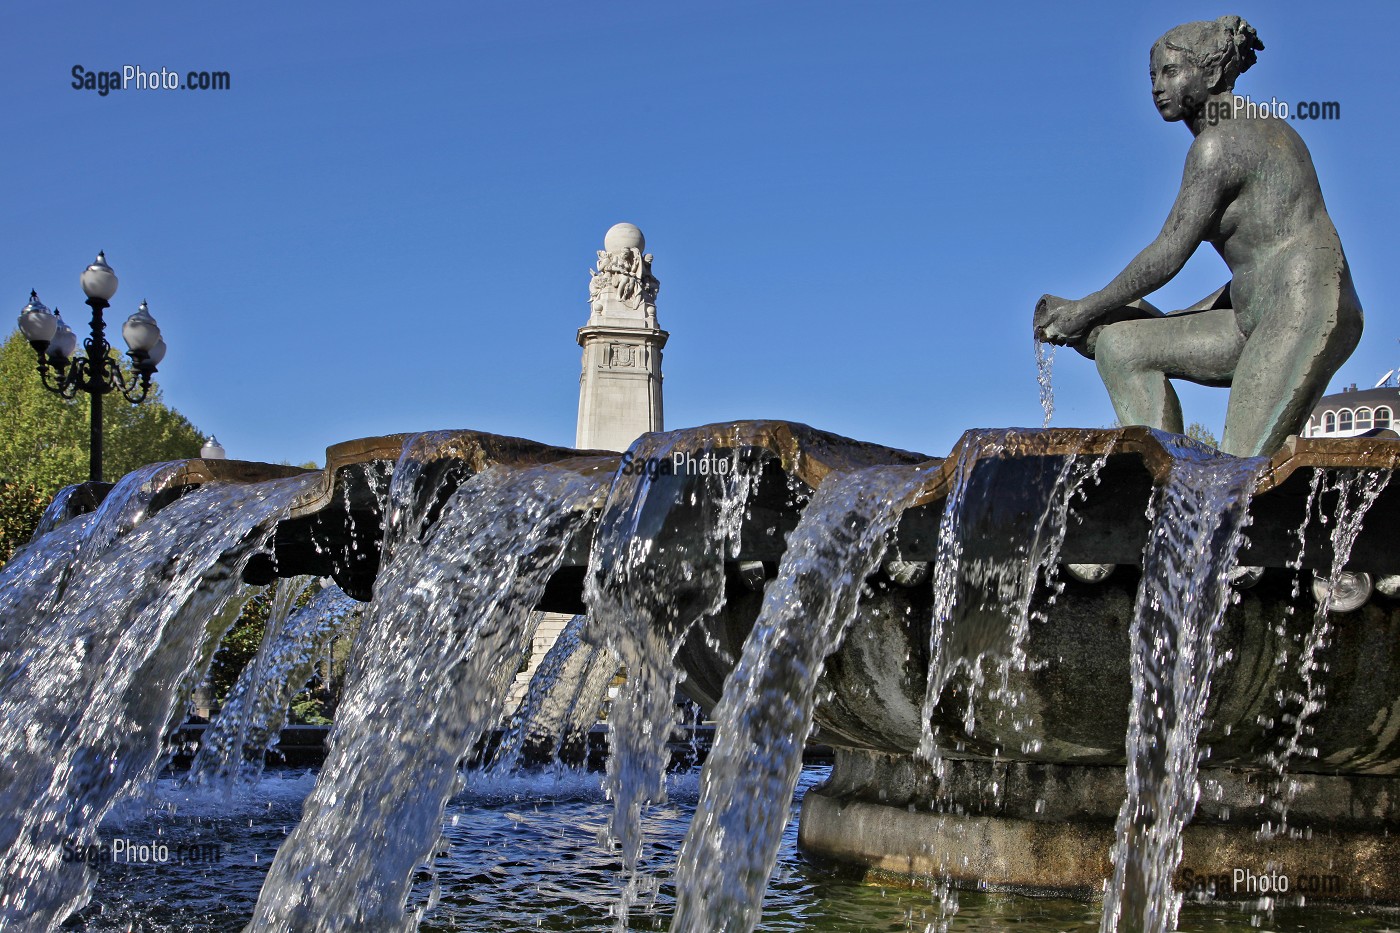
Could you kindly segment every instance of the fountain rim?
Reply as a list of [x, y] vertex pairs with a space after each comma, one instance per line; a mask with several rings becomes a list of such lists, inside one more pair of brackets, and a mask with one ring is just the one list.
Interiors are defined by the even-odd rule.
[[[924, 506], [945, 498], [956, 485], [959, 458], [988, 430], [1002, 434], [1005, 448], [980, 454], [978, 458], [1007, 456], [1138, 455], [1156, 486], [1167, 481], [1175, 458], [1169, 448], [1180, 448], [1183, 437], [1141, 425], [1116, 428], [1034, 428], [970, 429], [963, 434], [912, 503], [911, 507]], [[1312, 468], [1394, 470], [1400, 462], [1400, 440], [1381, 438], [1303, 438], [1292, 434], [1264, 467], [1253, 493], [1254, 497], [1278, 488], [1299, 471]], [[1224, 458], [1231, 456], [1201, 444], [1191, 442], [1203, 456]]]

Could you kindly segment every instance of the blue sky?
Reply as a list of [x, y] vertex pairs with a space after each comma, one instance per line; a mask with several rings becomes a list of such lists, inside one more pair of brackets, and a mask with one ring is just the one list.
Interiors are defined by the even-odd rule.
[[[320, 461], [326, 445], [358, 437], [435, 428], [473, 428], [567, 445], [573, 441], [580, 356], [574, 333], [587, 320], [587, 270], [609, 225], [626, 219], [644, 229], [661, 285], [667, 427], [760, 416], [789, 419], [865, 439], [942, 455], [968, 427], [1040, 424], [1029, 315], [1041, 292], [1079, 297], [1103, 285], [1158, 231], [1176, 192], [1190, 133], [1158, 118], [1150, 99], [1146, 62], [1151, 41], [1176, 23], [1236, 11], [1254, 23], [1267, 48], [1236, 88], [1256, 99], [1340, 101], [1340, 121], [1295, 124], [1310, 147], [1368, 316], [1363, 343], [1333, 384], [1370, 383], [1400, 361], [1397, 326], [1397, 58], [1384, 43], [1400, 32], [1400, 3], [1257, 2], [1252, 4], [651, 3], [456, 3], [6, 4], [0, 22], [10, 40], [0, 66], [0, 111], [6, 115], [0, 291], [17, 313], [31, 289], [83, 322], [78, 273], [101, 247], [122, 279], [111, 316], [120, 321], [146, 297], [171, 349], [159, 376], [168, 400], [242, 459]], [[229, 91], [78, 91], [69, 86], [74, 67], [229, 71]], [[1114, 417], [1091, 363], [1066, 350], [1056, 359], [1057, 426], [1100, 426]], [[1191, 304], [1227, 279], [1225, 265], [1206, 247], [1154, 301], [1167, 309]], [[1226, 392], [1186, 387], [1186, 416], [1220, 431]]]

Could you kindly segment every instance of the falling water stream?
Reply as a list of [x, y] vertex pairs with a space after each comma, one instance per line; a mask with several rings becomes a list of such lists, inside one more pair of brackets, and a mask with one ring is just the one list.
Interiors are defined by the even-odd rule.
[[0, 683], [8, 679], [9, 660], [20, 645], [31, 638], [35, 622], [42, 617], [37, 611], [40, 604], [53, 599], [61, 591], [79, 544], [91, 529], [96, 519], [95, 515], [87, 514], [58, 526], [15, 552], [0, 572]]
[[[621, 847], [625, 883], [617, 920], [622, 926], [633, 904], [655, 892], [654, 879], [637, 873], [637, 863], [643, 843], [642, 818], [645, 806], [665, 802], [666, 745], [676, 725], [673, 707], [679, 677], [673, 659], [693, 626], [724, 605], [725, 557], [736, 547], [744, 511], [757, 466], [744, 460], [738, 443], [727, 444], [705, 429], [644, 435], [629, 450], [614, 482], [594, 537], [584, 597], [589, 609], [588, 642], [610, 649], [621, 661], [627, 677], [611, 708], [607, 788], [615, 809], [608, 835]], [[679, 452], [683, 469], [667, 469]]]
[[[388, 564], [381, 569], [356, 648], [355, 661], [329, 742], [328, 756], [297, 826], [280, 849], [264, 883], [250, 930], [346, 931], [416, 929], [419, 910], [405, 907], [415, 869], [434, 860], [447, 801], [457, 786], [459, 763], [500, 719], [508, 686], [531, 644], [538, 615], [532, 612], [574, 532], [581, 526], [601, 482], [553, 465], [515, 469], [493, 466], [463, 482], [442, 507], [440, 519], [419, 538], [414, 517], [400, 515], [393, 521], [398, 539]], [[403, 488], [391, 490], [390, 500], [401, 504], [413, 498]], [[412, 482], [412, 470], [396, 471], [395, 485]], [[422, 909], [431, 909], [436, 897], [430, 894]]]
[[[1030, 661], [1024, 649], [1032, 622], [1043, 617], [1043, 610], [1032, 610], [1032, 600], [1039, 586], [1058, 593], [1059, 558], [1075, 501], [1094, 483], [1118, 440], [1112, 436], [1098, 455], [1089, 458], [1072, 447], [1053, 456], [1038, 455], [1038, 435], [1016, 436], [1012, 431], [968, 431], [960, 444], [943, 507], [933, 571], [933, 611], [928, 679], [922, 717], [925, 727], [918, 754], [940, 771], [941, 755], [937, 711], [949, 682], [962, 669], [970, 681], [962, 727], [969, 735], [976, 730], [976, 706], [983, 697], [984, 661], [995, 661], [997, 680], [985, 699], [992, 701], [1001, 715], [1010, 715], [1013, 732], [1029, 732], [1031, 724], [1011, 683], [1012, 672], [1025, 671]], [[1008, 451], [1019, 455], [1006, 460]]]
[[[1268, 753], [1267, 760], [1275, 772], [1272, 804], [1278, 815], [1277, 820], [1260, 828], [1261, 839], [1288, 834], [1288, 811], [1297, 787], [1288, 777], [1288, 767], [1295, 759], [1315, 759], [1318, 750], [1307, 743], [1312, 731], [1308, 720], [1322, 709], [1325, 699], [1325, 683], [1316, 673], [1323, 667], [1319, 655], [1327, 646], [1331, 630], [1332, 604], [1366, 515], [1391, 478], [1390, 470], [1315, 470], [1302, 521], [1298, 531], [1299, 547], [1297, 563], [1301, 568], [1307, 527], [1312, 520], [1314, 503], [1321, 505], [1321, 496], [1329, 492], [1336, 495], [1336, 504], [1330, 516], [1320, 512], [1320, 523], [1331, 526], [1329, 534], [1332, 560], [1322, 598], [1317, 602], [1311, 625], [1304, 638], [1295, 662], [1302, 684], [1301, 689], [1282, 698], [1281, 720], [1288, 725], [1276, 749]], [[1282, 664], [1291, 663], [1286, 654], [1279, 659]], [[1300, 595], [1295, 585], [1294, 600]]]
[[607, 647], [590, 644], [582, 639], [588, 618], [579, 613], [566, 624], [533, 675], [525, 697], [504, 736], [491, 764], [492, 770], [500, 773], [512, 771], [520, 765], [528, 749], [534, 757], [559, 763], [567, 759], [581, 760], [588, 732], [599, 719], [600, 708], [609, 685], [618, 670], [619, 662]]
[[361, 605], [333, 584], [325, 585], [302, 609], [293, 608], [312, 580], [306, 576], [280, 579], [270, 607], [263, 640], [255, 657], [244, 667], [216, 719], [204, 731], [187, 779], [191, 782], [225, 786], [256, 781], [263, 770], [267, 753], [275, 747], [294, 695], [306, 684], [319, 649], [348, 619], [358, 613]]
[[74, 507], [82, 495], [84, 487], [80, 484], [71, 484], [60, 489], [42, 514], [30, 539], [35, 540], [46, 535], [65, 522], [77, 517], [74, 513], [79, 510]]
[[756, 925], [788, 817], [784, 802], [790, 800], [799, 777], [825, 658], [839, 646], [856, 611], [862, 588], [883, 559], [888, 537], [908, 501], [925, 483], [936, 464], [924, 467], [879, 467], [827, 478], [818, 489], [789, 538], [777, 578], [766, 586], [763, 606], [714, 713], [718, 734], [705, 768], [701, 796], [677, 867], [677, 905], [672, 930], [693, 933], [720, 930], [748, 933]]
[[1105, 893], [1100, 933], [1112, 933], [1121, 926], [1132, 933], [1161, 933], [1175, 928], [1183, 897], [1171, 884], [1182, 853], [1181, 833], [1199, 802], [1199, 741], [1216, 660], [1216, 635], [1231, 597], [1230, 576], [1247, 527], [1249, 499], [1267, 460], [1219, 456], [1183, 439], [1171, 444], [1172, 461], [1167, 481], [1156, 489], [1149, 507], [1151, 525], [1130, 635], [1132, 698], [1127, 739], [1127, 795], [1118, 817], [1113, 855], [1114, 873]]
[[29, 724], [0, 734], [0, 845], [6, 870], [0, 885], [0, 930], [47, 929], [85, 901], [93, 873], [62, 861], [64, 846], [83, 847], [95, 836], [102, 817], [121, 793], [143, 786], [158, 769], [163, 731], [174, 725], [183, 687], [188, 688], [193, 669], [233, 619], [221, 609], [237, 586], [242, 566], [264, 544], [293, 501], [307, 490], [314, 476], [243, 485], [212, 483], [194, 490], [137, 525], [131, 501], [119, 499], [99, 513], [79, 547], [88, 556], [73, 568], [63, 592], [45, 618], [34, 618], [34, 633], [7, 658], [0, 722]]
[[1042, 428], [1048, 428], [1052, 421], [1054, 410], [1054, 393], [1052, 377], [1054, 360], [1057, 346], [1035, 340], [1035, 353], [1039, 398], [1043, 413]]
[[[541, 666], [488, 772], [462, 773], [461, 765], [501, 721], [510, 683], [533, 642], [541, 594], [601, 499], [606, 479], [560, 465], [487, 468], [473, 476], [429, 471], [430, 445], [410, 440], [382, 500], [388, 509], [381, 570], [364, 617], [325, 764], [263, 882], [247, 931], [414, 931], [439, 903], [440, 879], [476, 856], [472, 819], [443, 821], [466, 793], [509, 780], [527, 742], [560, 751], [582, 740], [619, 665], [628, 677], [610, 712], [610, 758], [601, 786], [612, 806], [587, 817], [605, 844], [598, 865], [624, 893], [613, 909], [613, 929], [632, 929], [636, 905], [662, 903], [672, 887], [647, 853], [647, 828], [683, 819], [667, 804], [666, 751], [676, 723], [677, 652], [694, 627], [719, 611], [761, 470], [753, 449], [712, 428], [643, 436], [622, 461], [597, 523], [584, 590], [589, 613], [574, 617]], [[934, 560], [929, 670], [919, 754], [935, 766], [993, 714], [1022, 754], [1038, 751], [1017, 676], [1040, 661], [1027, 653], [1038, 593], [1058, 594], [1056, 570], [1076, 502], [1097, 478], [1117, 439], [1093, 455], [1050, 445], [1051, 432], [977, 431], [964, 436], [956, 462], [834, 470], [813, 490], [788, 488], [806, 504], [714, 714], [719, 725], [675, 871], [673, 931], [755, 930], [783, 847], [826, 658], [840, 646], [903, 515], [938, 480], [946, 485]], [[123, 479], [96, 514], [55, 522], [0, 571], [0, 722], [29, 724], [0, 732], [1, 931], [52, 928], [85, 903], [95, 873], [59, 862], [65, 846], [88, 844], [112, 806], [155, 778], [165, 736], [235, 613], [242, 567], [318, 475], [244, 485], [208, 483], [152, 512], [179, 467], [166, 463]], [[1132, 683], [1126, 788], [1099, 929], [1152, 933], [1176, 929], [1183, 901], [1170, 885], [1198, 796], [1199, 743], [1231, 574], [1249, 522], [1246, 508], [1265, 461], [1228, 458], [1159, 434], [1172, 462], [1149, 507], [1150, 531], [1130, 634]], [[357, 606], [332, 586], [294, 613], [297, 583], [283, 583], [267, 636], [205, 740], [190, 781], [258, 793], [262, 760], [318, 645]], [[1329, 642], [1328, 600], [1323, 598], [1298, 654], [1302, 683], [1274, 760], [1281, 785], [1291, 760], [1310, 757], [1308, 720], [1324, 702], [1319, 655]], [[1339, 501], [1331, 530], [1333, 588], [1388, 473], [1345, 471], [1313, 484]], [[941, 707], [954, 677], [967, 677], [966, 708], [957, 727]], [[1048, 359], [1037, 346], [1047, 424], [1052, 411]], [[929, 929], [946, 930], [958, 901], [947, 898]], [[662, 469], [677, 453], [706, 468]]]
[[0, 572], [0, 648], [9, 644], [9, 638], [28, 639], [30, 630], [51, 617], [66, 588], [71, 573], [88, 561], [93, 561], [146, 518], [155, 497], [166, 489], [183, 466], [182, 461], [148, 465], [126, 475], [110, 490], [95, 512], [67, 519], [67, 500], [80, 487], [69, 487], [47, 508], [31, 542], [15, 553]]

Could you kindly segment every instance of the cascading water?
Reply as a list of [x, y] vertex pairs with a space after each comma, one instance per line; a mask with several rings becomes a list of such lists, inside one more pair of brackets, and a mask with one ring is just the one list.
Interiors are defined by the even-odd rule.
[[80, 541], [87, 535], [96, 519], [95, 515], [87, 514], [59, 526], [16, 551], [0, 572], [0, 684], [8, 680], [9, 660], [18, 646], [31, 637], [34, 623], [40, 616], [36, 611], [41, 602], [52, 599], [61, 590]]
[[252, 784], [261, 775], [267, 754], [274, 749], [294, 696], [309, 679], [317, 651], [362, 606], [333, 584], [326, 584], [304, 608], [293, 607], [312, 580], [307, 576], [281, 579], [271, 603], [264, 636], [257, 653], [241, 673], [216, 719], [204, 732], [188, 776], [190, 783], [220, 786], [230, 791], [235, 784]]
[[[1012, 671], [1025, 671], [1030, 661], [1024, 649], [1032, 620], [1044, 615], [1031, 610], [1038, 584], [1056, 592], [1058, 563], [1074, 502], [1097, 477], [1118, 439], [1111, 435], [1099, 455], [1087, 458], [1074, 447], [1053, 457], [1034, 457], [1047, 436], [999, 431], [969, 431], [960, 445], [940, 521], [934, 570], [929, 672], [923, 710], [924, 733], [917, 754], [941, 772], [940, 732], [935, 714], [950, 680], [961, 667], [970, 679], [963, 730], [970, 734], [976, 730], [975, 710], [984, 680], [983, 661], [996, 660], [998, 681], [987, 697], [999, 706], [998, 714], [1010, 714], [1013, 732], [1027, 732], [1031, 725], [1010, 682]], [[1034, 461], [1037, 466], [1002, 474], [1007, 451], [1028, 455], [1016, 461], [1023, 466]]]
[[1052, 378], [1054, 357], [1058, 346], [1035, 340], [1034, 345], [1040, 403], [1043, 411], [1043, 419], [1042, 428], [1048, 428], [1052, 421], [1054, 410], [1054, 394]]
[[1181, 858], [1183, 828], [1193, 815], [1200, 795], [1198, 745], [1216, 661], [1215, 637], [1231, 597], [1230, 576], [1248, 524], [1248, 504], [1266, 460], [1232, 458], [1163, 434], [1162, 440], [1173, 457], [1167, 481], [1157, 489], [1150, 504], [1151, 530], [1143, 557], [1143, 568], [1130, 635], [1132, 695], [1127, 742], [1127, 795], [1118, 817], [1113, 855], [1114, 873], [1105, 893], [1101, 932], [1111, 933], [1121, 927], [1134, 933], [1162, 933], [1175, 927], [1183, 896], [1172, 888], [1172, 878]]
[[[35, 626], [53, 615], [74, 569], [94, 561], [117, 541], [147, 518], [152, 501], [167, 488], [181, 470], [183, 461], [147, 465], [123, 477], [108, 493], [95, 511], [72, 519], [66, 518], [68, 501], [81, 487], [66, 487], [46, 511], [31, 541], [13, 555], [0, 573], [0, 648], [10, 644], [4, 633], [14, 631], [16, 640], [25, 638]], [[0, 666], [0, 683], [5, 677]]]
[[[1303, 640], [1296, 663], [1302, 685], [1300, 690], [1282, 698], [1281, 720], [1288, 724], [1278, 746], [1266, 757], [1275, 774], [1272, 802], [1277, 813], [1277, 821], [1261, 827], [1260, 837], [1265, 839], [1288, 833], [1288, 810], [1296, 788], [1287, 775], [1289, 764], [1297, 758], [1316, 758], [1317, 750], [1307, 744], [1311, 730], [1308, 720], [1321, 710], [1325, 701], [1325, 684], [1316, 675], [1322, 665], [1319, 655], [1327, 646], [1331, 628], [1330, 617], [1333, 599], [1342, 581], [1344, 570], [1368, 512], [1392, 477], [1390, 471], [1337, 470], [1333, 471], [1315, 470], [1305, 509], [1304, 519], [1298, 531], [1300, 567], [1307, 527], [1312, 517], [1312, 508], [1327, 493], [1336, 494], [1336, 504], [1332, 516], [1320, 515], [1321, 524], [1331, 523], [1330, 539], [1332, 561], [1322, 598], [1318, 600], [1311, 625]], [[1289, 660], [1286, 655], [1279, 660], [1285, 665]], [[1299, 595], [1295, 587], [1294, 600]]]
[[937, 728], [934, 724], [934, 716], [949, 673], [947, 635], [956, 603], [963, 543], [963, 510], [972, 470], [986, 447], [996, 444], [996, 439], [990, 432], [964, 435], [960, 445], [950, 487], [947, 492], [940, 521], [933, 572], [933, 615], [930, 635], [928, 680], [922, 714], [923, 734], [917, 754], [941, 772]]
[[58, 491], [41, 516], [30, 539], [35, 541], [56, 529], [59, 525], [72, 518], [72, 505], [81, 494], [83, 488], [81, 484], [73, 484], [64, 487]]
[[566, 624], [533, 675], [520, 708], [504, 736], [491, 764], [491, 771], [508, 772], [518, 767], [528, 749], [536, 755], [559, 762], [567, 755], [573, 757], [585, 752], [588, 730], [599, 720], [599, 710], [609, 685], [619, 667], [619, 662], [608, 648], [591, 644], [582, 640], [588, 617], [579, 613]]
[[[265, 881], [250, 930], [412, 930], [420, 914], [405, 907], [415, 868], [432, 860], [441, 833], [444, 808], [458, 782], [458, 764], [500, 719], [509, 683], [532, 642], [537, 615], [533, 612], [573, 533], [583, 524], [601, 483], [560, 467], [544, 466], [516, 469], [494, 466], [468, 479], [442, 507], [441, 518], [419, 539], [414, 515], [399, 514], [390, 521], [397, 543], [381, 572], [357, 642], [355, 660], [329, 741], [329, 754], [296, 828], [281, 847]], [[416, 498], [404, 484], [414, 483], [414, 470], [397, 471], [389, 500], [402, 506]]]
[[928, 467], [879, 467], [828, 478], [819, 487], [791, 536], [776, 579], [767, 585], [762, 611], [745, 643], [742, 657], [726, 682], [723, 698], [713, 715], [718, 724], [716, 741], [705, 766], [701, 797], [680, 857], [676, 880], [677, 904], [673, 930], [697, 933], [713, 930], [749, 932], [758, 922], [764, 894], [789, 817], [788, 805], [800, 774], [804, 744], [811, 729], [817, 686], [827, 656], [838, 648], [855, 613], [866, 578], [878, 568], [889, 536], [910, 497], [921, 488], [936, 465]]
[[[1105, 462], [1097, 439], [1081, 448], [1056, 431], [970, 433], [956, 463], [915, 489], [877, 477], [917, 474], [911, 462], [862, 474], [809, 445], [780, 453], [790, 496], [756, 479], [758, 463], [739, 428], [711, 428], [644, 439], [623, 462], [595, 536], [585, 587], [596, 618], [574, 621], [539, 675], [498, 760], [513, 760], [518, 739], [563, 745], [583, 729], [615, 664], [625, 663], [630, 684], [611, 712], [614, 755], [606, 781], [628, 887], [618, 921], [655, 879], [637, 870], [676, 845], [672, 834], [641, 858], [641, 816], [657, 790], [675, 717], [676, 652], [683, 641], [698, 696], [716, 693], [714, 673], [758, 604], [762, 562], [782, 561], [720, 705], [721, 732], [677, 875], [677, 930], [752, 928], [770, 871], [774, 832], [787, 819], [795, 758], [813, 720], [819, 674], [853, 616], [889, 596], [891, 605], [934, 605], [926, 725], [943, 731], [917, 732], [922, 646], [879, 670], [893, 675], [872, 698], [906, 703], [898, 728], [865, 735], [853, 716], [875, 705], [837, 707], [866, 684], [834, 686], [830, 707], [844, 762], [892, 759], [922, 738], [935, 759], [943, 751], [1014, 760], [980, 770], [949, 763], [947, 775], [965, 781], [956, 796], [932, 780], [910, 792], [910, 818], [945, 827], [918, 851], [926, 866], [951, 853], [959, 824], [998, 820], [996, 775], [1062, 767], [1036, 741], [1059, 742], [1040, 685], [1064, 685], [1054, 652], [1031, 656], [1059, 586], [1054, 573], [1077, 496]], [[321, 780], [265, 884], [251, 930], [411, 929], [437, 898], [424, 863], [470, 889], [507, 866], [479, 869], [470, 815], [452, 819], [453, 852], [440, 863], [443, 802], [459, 782], [457, 765], [500, 720], [507, 685], [532, 641], [543, 586], [578, 579], [557, 569], [600, 497], [600, 485], [563, 466], [482, 471], [405, 455], [377, 514], [360, 495], [350, 522], [376, 521], [386, 508], [378, 583]], [[165, 541], [166, 522], [194, 521], [212, 484], [127, 527], [70, 568], [70, 556], [100, 517], [71, 518], [37, 540], [4, 569], [0, 605], [18, 606], [29, 589], [69, 573], [60, 611], [86, 597], [89, 571], [110, 573], [104, 592], [133, 632], [119, 652], [91, 632], [71, 644], [62, 619], [43, 614], [4, 655], [4, 723], [25, 725], [0, 742], [25, 745], [20, 779], [0, 770], [0, 789], [17, 795], [53, 746], [61, 773], [6, 843], [13, 854], [45, 831], [64, 841], [88, 838], [113, 797], [149, 777], [181, 694], [201, 670], [217, 592], [230, 593], [251, 543], [198, 545], [214, 561], [201, 588], [166, 613], [163, 572], [143, 576], [123, 566], [185, 560], [189, 540]], [[1150, 514], [1153, 525], [1132, 633], [1133, 697], [1127, 790], [1104, 925], [1136, 931], [1164, 929], [1180, 905], [1168, 888], [1184, 825], [1194, 810], [1198, 740], [1228, 579], [1253, 482], [1252, 463], [1205, 456], [1183, 442]], [[899, 547], [927, 560], [934, 521], [920, 513], [901, 523], [902, 503], [946, 486], [933, 593], [895, 578], [866, 595], [860, 585], [885, 556], [885, 532], [899, 524]], [[1304, 688], [1285, 703], [1284, 764], [1308, 757], [1331, 629], [1324, 610], [1297, 645]], [[1365, 511], [1382, 490], [1374, 475], [1339, 479], [1314, 491], [1343, 502], [1332, 539], [1336, 579]], [[69, 881], [5, 889], [9, 930], [63, 916], [83, 896]], [[36, 711], [44, 675], [27, 673], [47, 650], [58, 659], [53, 676], [78, 692], [115, 698], [66, 727], [61, 706]], [[1063, 594], [1094, 616], [1124, 617], [1125, 593], [1074, 587]], [[569, 918], [595, 921], [617, 859], [594, 852], [593, 897]], [[1053, 815], [1007, 794], [1008, 818], [1052, 834]], [[1091, 771], [1118, 752], [1120, 733], [1094, 738], [1078, 746]], [[676, 453], [729, 466], [709, 473], [651, 471]], [[1123, 457], [1107, 472], [1135, 495], [1149, 486]], [[865, 644], [851, 642], [830, 669], [831, 684]], [[472, 775], [468, 781], [505, 780], [531, 794], [529, 778]], [[297, 678], [267, 673], [259, 681], [280, 691]], [[655, 823], [676, 823], [682, 808], [655, 808]], [[276, 542], [279, 560], [299, 546], [294, 532]], [[39, 895], [53, 902], [35, 921], [25, 912]], [[722, 610], [702, 642], [693, 625]], [[884, 803], [882, 785], [855, 803]], [[252, 894], [229, 914], [243, 923]], [[817, 489], [795, 532], [791, 519]], [[915, 782], [928, 771], [900, 760]], [[9, 864], [42, 879], [22, 857]], [[576, 826], [592, 836], [599, 814]], [[371, 541], [364, 523], [350, 537]]]
[[67, 585], [48, 617], [37, 621], [31, 637], [12, 651], [0, 703], [0, 721], [29, 726], [0, 732], [0, 758], [8, 765], [0, 774], [0, 841], [7, 870], [0, 887], [0, 930], [52, 929], [85, 901], [93, 876], [85, 867], [61, 863], [65, 846], [81, 849], [93, 840], [102, 817], [120, 794], [144, 785], [157, 771], [163, 733], [178, 711], [181, 688], [187, 685], [207, 643], [216, 642], [233, 618], [220, 610], [236, 586], [244, 563], [266, 543], [276, 524], [314, 476], [243, 485], [212, 483], [198, 488], [133, 528], [129, 504], [118, 500], [89, 527], [89, 543], [106, 538], [105, 551], [94, 543], [74, 567]]
[[[675, 726], [673, 706], [679, 677], [673, 659], [694, 625], [724, 605], [724, 558], [738, 546], [739, 530], [758, 464], [745, 462], [738, 441], [728, 442], [705, 429], [644, 435], [625, 454], [595, 533], [585, 592], [589, 613], [588, 642], [610, 649], [621, 661], [627, 677], [610, 710], [606, 789], [615, 806], [609, 835], [621, 848], [626, 886], [617, 916], [620, 930], [634, 902], [654, 890], [654, 880], [636, 874], [642, 845], [641, 820], [644, 806], [665, 801], [666, 744]], [[677, 523], [669, 513], [676, 506], [693, 519]]]
[[[955, 664], [962, 663], [974, 676], [963, 727], [970, 733], [976, 729], [974, 704], [982, 684], [984, 658], [995, 662], [996, 681], [987, 696], [999, 718], [1008, 716], [1013, 734], [1029, 735], [1034, 725], [1025, 709], [1023, 692], [1012, 684], [1013, 674], [1026, 672], [1033, 664], [1025, 649], [1033, 622], [1047, 622], [1046, 607], [1033, 608], [1033, 599], [1039, 586], [1049, 591], [1047, 605], [1054, 603], [1065, 585], [1059, 578], [1059, 558], [1075, 503], [1097, 479], [1117, 440], [1112, 437], [1098, 455], [1089, 458], [1076, 450], [1062, 456], [1058, 467], [1049, 466], [1037, 480], [1017, 482], [1015, 490], [1000, 487], [981, 492], [982, 512], [971, 522], [965, 497], [957, 521], [961, 535], [973, 535], [975, 554], [964, 544], [959, 568], [962, 584], [958, 598], [965, 608], [959, 615], [982, 617], [983, 634], [967, 637], [963, 643], [978, 648], [977, 657], [945, 660], [941, 678], [946, 682]], [[1002, 553], [988, 553], [979, 547], [993, 538], [984, 526], [992, 520], [984, 504], [1016, 496], [1026, 496], [1023, 507], [1014, 516], [998, 513]], [[1039, 751], [1038, 739], [1023, 738], [1017, 751], [1028, 753]], [[944, 624], [944, 643], [952, 642]]]
[[95, 525], [84, 539], [75, 560], [76, 564], [83, 564], [103, 553], [116, 541], [150, 517], [152, 506], [161, 494], [167, 491], [182, 473], [185, 465], [182, 460], [148, 465], [123, 476], [97, 507]]
[[[935, 775], [944, 776], [944, 744], [960, 750], [964, 738], [942, 735], [937, 710], [957, 672], [966, 672], [966, 700], [960, 728], [964, 736], [976, 734], [978, 707], [1008, 721], [1017, 752], [1032, 753], [1040, 750], [1020, 686], [1013, 686], [1013, 674], [1027, 671], [1034, 663], [1025, 650], [1032, 622], [1045, 620], [1045, 607], [1032, 608], [1039, 587], [1048, 590], [1051, 605], [1064, 585], [1058, 579], [1060, 553], [1076, 501], [1094, 484], [1119, 438], [1110, 434], [1097, 456], [1084, 456], [1077, 445], [1045, 455], [1053, 444], [1050, 434], [991, 431], [969, 431], [959, 445], [940, 520], [933, 573], [933, 606], [929, 638], [929, 663], [922, 715], [923, 731], [916, 755], [931, 765]], [[939, 870], [931, 885], [939, 903], [938, 917], [928, 930], [946, 931], [958, 909], [958, 898], [950, 880], [956, 857], [934, 838], [927, 849]], [[984, 691], [987, 661], [993, 663], [996, 678], [991, 689]], [[993, 782], [983, 790], [993, 800], [1000, 790]], [[1008, 454], [1024, 455], [1007, 461]]]

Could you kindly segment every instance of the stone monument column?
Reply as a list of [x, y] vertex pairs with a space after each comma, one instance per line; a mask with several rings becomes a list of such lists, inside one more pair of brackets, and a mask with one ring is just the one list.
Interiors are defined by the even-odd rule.
[[[641, 434], [663, 429], [661, 353], [669, 335], [657, 326], [655, 301], [660, 284], [651, 272], [652, 255], [646, 254], [643, 234], [634, 224], [620, 223], [608, 230], [594, 270], [590, 270], [590, 318], [578, 332], [578, 343], [583, 347], [576, 443], [580, 449], [626, 450]], [[568, 614], [542, 613], [527, 669], [516, 676], [506, 709], [516, 711], [525, 695], [534, 672], [571, 618]]]
[[591, 270], [589, 323], [578, 331], [578, 342], [583, 348], [576, 447], [586, 449], [626, 450], [642, 433], [663, 430], [661, 351], [670, 335], [658, 327], [655, 302], [660, 282], [651, 273], [652, 256], [644, 252], [645, 241], [641, 231], [630, 223], [619, 223], [606, 232], [603, 250], [598, 251], [597, 269]]

